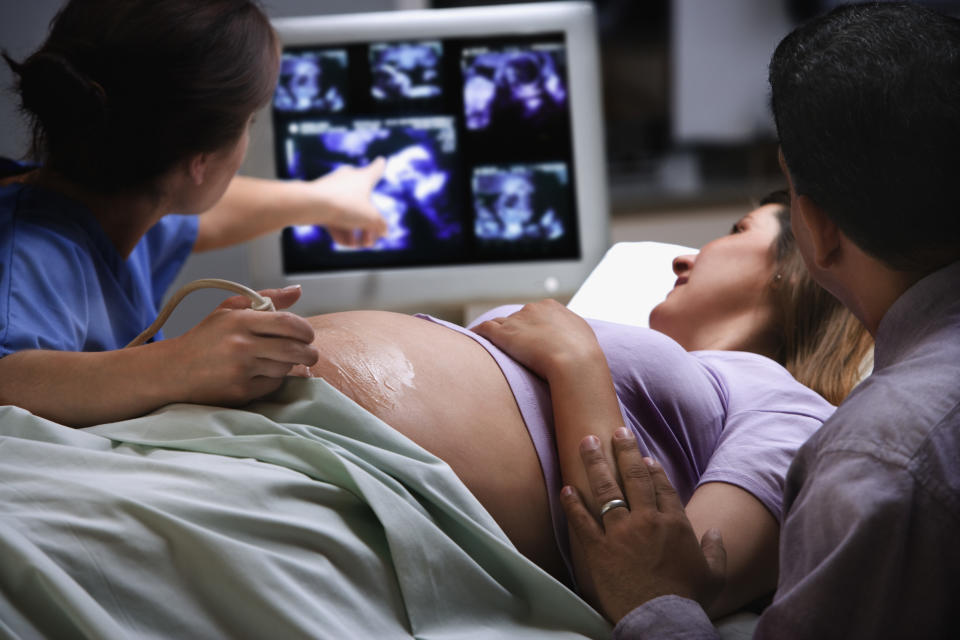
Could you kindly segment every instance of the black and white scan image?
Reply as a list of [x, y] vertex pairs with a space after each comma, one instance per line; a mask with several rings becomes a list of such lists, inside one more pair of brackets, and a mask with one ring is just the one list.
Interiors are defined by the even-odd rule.
[[[462, 225], [451, 197], [453, 162], [456, 152], [456, 135], [453, 118], [440, 116], [413, 118], [357, 119], [342, 122], [312, 121], [290, 124], [285, 144], [287, 172], [290, 177], [310, 179], [324, 175], [345, 164], [356, 166], [366, 164], [381, 156], [387, 160], [384, 175], [374, 189], [372, 200], [389, 224], [387, 234], [378, 240], [373, 250], [401, 251], [441, 245], [459, 237], [462, 232]], [[294, 235], [300, 243], [327, 242], [332, 250], [349, 250], [336, 244], [319, 227], [295, 227]]]
[[343, 50], [323, 50], [325, 51], [283, 52], [280, 73], [273, 103], [274, 108], [281, 112], [318, 112], [335, 113], [344, 110], [347, 78], [347, 53]]
[[464, 112], [467, 129], [477, 131], [507, 127], [552, 125], [566, 112], [568, 96], [564, 73], [565, 59], [563, 46], [546, 44], [496, 48], [480, 47], [465, 49], [462, 54]]
[[442, 80], [440, 70], [443, 49], [440, 41], [393, 43], [379, 43], [370, 45], [371, 95], [376, 101], [392, 102], [404, 100], [421, 100], [435, 98], [442, 94]]
[[566, 165], [561, 163], [478, 167], [473, 171], [472, 182], [475, 215], [474, 228], [476, 237], [482, 241], [514, 242], [543, 240], [551, 241], [563, 238], [567, 230], [565, 210], [568, 196], [569, 178]]

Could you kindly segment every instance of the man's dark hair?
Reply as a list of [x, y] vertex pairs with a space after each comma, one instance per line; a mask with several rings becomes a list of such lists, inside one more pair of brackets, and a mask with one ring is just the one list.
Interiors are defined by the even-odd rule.
[[960, 258], [960, 191], [954, 186], [960, 178], [960, 21], [906, 2], [844, 5], [796, 29], [779, 44], [771, 61], [769, 74], [773, 110], [782, 150], [796, 193], [810, 197], [859, 247], [895, 269], [928, 273]]
[[277, 39], [264, 13], [250, 0], [70, 0], [52, 21], [50, 35], [41, 48], [20, 64], [2, 54], [17, 77], [22, 109], [33, 125], [33, 157], [79, 185], [105, 193], [150, 187], [156, 179], [192, 153], [217, 151], [238, 140], [252, 113], [270, 99], [279, 67]]

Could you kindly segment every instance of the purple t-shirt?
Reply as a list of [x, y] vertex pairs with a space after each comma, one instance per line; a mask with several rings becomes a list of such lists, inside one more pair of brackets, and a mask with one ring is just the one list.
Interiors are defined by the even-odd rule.
[[[704, 482], [726, 482], [740, 487], [757, 497], [779, 521], [781, 517], [784, 478], [796, 451], [833, 412], [835, 408], [815, 392], [797, 382], [779, 363], [752, 353], [721, 351], [688, 352], [670, 338], [654, 330], [595, 320], [588, 320], [608, 361], [625, 424], [635, 432], [642, 452], [660, 462], [684, 503]], [[557, 456], [549, 391], [545, 382], [479, 335], [455, 325], [429, 318], [475, 339], [493, 356], [507, 379], [538, 454], [549, 493], [551, 513], [558, 544], [570, 568], [566, 520], [558, 499], [562, 483]], [[473, 326], [493, 317], [508, 315], [521, 307], [511, 306], [496, 308], [476, 320]]]

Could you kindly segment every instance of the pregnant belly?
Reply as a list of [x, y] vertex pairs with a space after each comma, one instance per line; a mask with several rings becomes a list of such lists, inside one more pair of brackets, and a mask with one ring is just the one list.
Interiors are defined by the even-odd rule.
[[474, 340], [442, 326], [404, 314], [372, 311], [354, 311], [317, 316], [309, 319], [315, 330], [314, 344], [320, 351], [320, 361], [310, 369], [314, 376], [322, 377], [369, 411], [447, 463], [495, 519], [520, 552], [558, 578], [566, 574], [553, 535], [545, 484], [534, 448], [510, 388], [493, 358]]

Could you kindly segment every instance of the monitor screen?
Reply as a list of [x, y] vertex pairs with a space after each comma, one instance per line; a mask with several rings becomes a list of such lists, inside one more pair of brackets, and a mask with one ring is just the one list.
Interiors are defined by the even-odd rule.
[[[276, 20], [275, 25], [283, 43], [278, 84], [269, 111], [270, 136], [255, 136], [250, 154], [271, 158], [269, 175], [284, 179], [313, 180], [345, 165], [362, 166], [381, 156], [386, 160], [384, 174], [372, 193], [373, 202], [387, 222], [387, 232], [370, 248], [341, 247], [321, 226], [300, 226], [284, 229], [264, 268], [286, 279], [325, 278], [329, 294], [341, 289], [335, 280], [352, 280], [367, 289], [322, 307], [396, 307], [433, 299], [437, 302], [497, 297], [494, 288], [512, 271], [516, 275], [540, 273], [544, 280], [523, 292], [504, 284], [504, 297], [570, 292], [580, 283], [566, 274], [576, 271], [582, 280], [606, 249], [606, 206], [603, 176], [583, 177], [604, 166], [599, 136], [589, 143], [576, 141], [577, 126], [602, 133], [597, 114], [576, 116], [599, 98], [595, 76], [570, 64], [596, 41], [574, 30], [592, 33], [592, 10], [587, 3], [558, 3], [550, 5], [405, 12]], [[371, 293], [370, 277], [401, 284], [401, 295]], [[535, 21], [516, 34], [518, 10]], [[447, 279], [446, 288], [426, 285], [423, 276], [430, 280]], [[272, 140], [268, 153], [260, 138]]]

